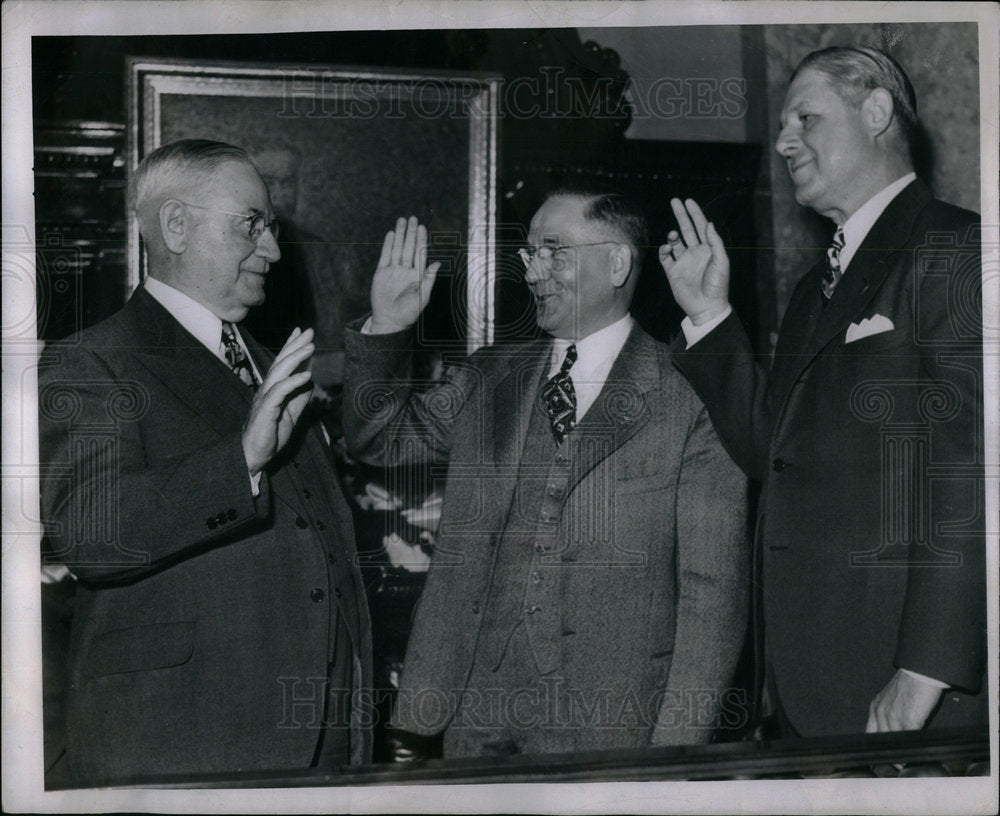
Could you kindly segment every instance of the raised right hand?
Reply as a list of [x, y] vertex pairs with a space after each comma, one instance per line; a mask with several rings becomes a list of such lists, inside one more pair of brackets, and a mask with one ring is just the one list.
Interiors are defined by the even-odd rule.
[[408, 219], [398, 218], [395, 229], [387, 232], [371, 289], [372, 321], [370, 325], [371, 332], [376, 334], [400, 331], [413, 325], [428, 302], [435, 277], [441, 263], [436, 262], [427, 267], [427, 229], [412, 216]]
[[667, 276], [675, 299], [695, 326], [701, 325], [721, 314], [728, 308], [729, 262], [724, 245], [713, 224], [708, 222], [697, 203], [690, 198], [683, 204], [676, 198], [670, 201], [683, 237], [683, 244], [674, 230], [668, 236], [668, 243], [659, 247], [659, 260]]
[[313, 329], [302, 332], [296, 328], [278, 354], [254, 397], [249, 416], [243, 430], [242, 444], [249, 473], [254, 476], [262, 470], [288, 440], [311, 395], [310, 370], [299, 371], [314, 353]]

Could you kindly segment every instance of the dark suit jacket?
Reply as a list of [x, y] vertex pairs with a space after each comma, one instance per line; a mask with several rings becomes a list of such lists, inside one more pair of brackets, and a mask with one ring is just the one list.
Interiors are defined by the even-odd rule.
[[[545, 580], [525, 582], [523, 603], [537, 609], [524, 620], [539, 674], [560, 679], [590, 705], [599, 693], [619, 702], [632, 695], [642, 712], [630, 731], [596, 728], [580, 736], [581, 749], [705, 741], [721, 709], [746, 632], [749, 552], [746, 530], [746, 480], [722, 449], [700, 400], [670, 365], [669, 349], [635, 327], [614, 364], [601, 394], [573, 432], [583, 439], [565, 494], [550, 499], [557, 529], [544, 551], [531, 557]], [[447, 371], [444, 382], [426, 392], [414, 393], [409, 378], [411, 334], [365, 336], [348, 327], [346, 372], [345, 431], [351, 453], [369, 463], [430, 460], [449, 462], [439, 536], [409, 642], [400, 686], [399, 727], [427, 735], [447, 727], [470, 671], [502, 536], [534, 521], [519, 517], [516, 492], [529, 418], [550, 353], [551, 341], [539, 341], [513, 349], [484, 349]], [[736, 698], [728, 700], [728, 724], [735, 727], [743, 713]]]
[[[306, 424], [261, 479], [259, 496], [253, 497], [241, 445], [241, 429], [249, 411], [251, 392], [141, 287], [119, 314], [45, 351], [40, 377], [40, 438], [43, 470], [42, 505], [50, 560], [66, 564], [79, 580], [71, 643], [67, 757], [77, 784], [87, 785], [151, 775], [307, 768], [317, 746], [328, 662], [334, 654], [330, 603], [339, 611], [351, 643], [339, 643], [346, 676], [357, 690], [371, 685], [370, 622], [355, 555], [351, 518], [318, 428]], [[359, 763], [370, 758], [370, 733], [355, 722], [351, 758]], [[245, 334], [260, 371], [266, 371], [272, 357]]]
[[[780, 700], [793, 725], [805, 735], [864, 732], [870, 702], [899, 666], [952, 684], [932, 725], [986, 724], [981, 683], [985, 654], [985, 608], [981, 359], [981, 271], [977, 215], [937, 201], [918, 180], [893, 199], [859, 248], [828, 305], [821, 306], [820, 281], [825, 263], [819, 263], [797, 284], [783, 320], [770, 376], [754, 364], [748, 340], [734, 315], [687, 351], [682, 336], [675, 347], [675, 361], [704, 401], [727, 448], [748, 474], [764, 482], [757, 538], [762, 563], [762, 601], [767, 650]], [[847, 343], [848, 326], [881, 315], [892, 328]]]

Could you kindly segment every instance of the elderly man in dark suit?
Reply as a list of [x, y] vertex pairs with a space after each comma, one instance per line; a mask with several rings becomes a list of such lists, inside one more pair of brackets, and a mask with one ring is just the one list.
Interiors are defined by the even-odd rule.
[[776, 149], [786, 159], [798, 202], [834, 220], [833, 246], [797, 285], [784, 316], [770, 373], [756, 366], [745, 334], [727, 302], [728, 262], [722, 241], [694, 202], [672, 202], [682, 232], [659, 250], [676, 299], [688, 314], [674, 360], [704, 401], [727, 448], [748, 474], [764, 482], [758, 530], [768, 693], [780, 722], [805, 736], [955, 726], [986, 727], [984, 550], [979, 217], [935, 199], [912, 171], [911, 144], [917, 127], [915, 94], [903, 70], [886, 53], [851, 45], [811, 53], [797, 68], [786, 95]]
[[67, 565], [78, 581], [71, 638], [67, 760], [74, 785], [121, 783], [177, 775], [333, 767], [370, 758], [370, 737], [350, 694], [370, 686], [370, 624], [354, 549], [352, 525], [320, 427], [301, 418], [310, 395], [311, 330], [295, 331], [275, 358], [237, 326], [251, 307], [262, 303], [268, 266], [278, 259], [277, 228], [266, 186], [243, 149], [215, 142], [185, 139], [157, 149], [142, 162], [135, 177], [135, 211], [149, 260], [149, 275], [119, 314], [46, 351], [39, 380], [43, 507], [49, 559]]
[[745, 479], [722, 449], [700, 400], [670, 365], [670, 352], [637, 327], [628, 312], [647, 238], [643, 214], [622, 196], [584, 190], [551, 193], [534, 217], [522, 256], [544, 338], [510, 348], [486, 348], [451, 366], [440, 384], [416, 391], [410, 378], [412, 327], [427, 301], [437, 265], [425, 266], [426, 233], [412, 218], [388, 234], [372, 287], [372, 315], [367, 325], [348, 327], [347, 345], [345, 434], [352, 454], [372, 464], [447, 460], [447, 480], [439, 536], [407, 649], [395, 721], [398, 728], [426, 736], [444, 732], [444, 757], [574, 751], [707, 741], [717, 725], [742, 725], [739, 690], [728, 688], [745, 634], [748, 590]]

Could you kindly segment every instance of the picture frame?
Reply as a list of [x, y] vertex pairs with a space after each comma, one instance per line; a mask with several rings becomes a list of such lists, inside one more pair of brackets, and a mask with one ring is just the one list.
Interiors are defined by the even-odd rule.
[[[399, 216], [417, 215], [432, 237], [428, 258], [442, 264], [431, 303], [419, 326], [421, 342], [432, 348], [456, 347], [469, 353], [492, 342], [495, 305], [499, 76], [459, 76], [438, 72], [402, 73], [361, 67], [315, 66], [129, 58], [127, 66], [127, 168], [130, 181], [141, 160], [159, 146], [181, 138], [207, 138], [245, 147], [267, 183], [282, 230], [280, 241], [286, 261], [269, 277], [267, 305], [251, 315], [249, 325], [261, 342], [278, 349], [295, 325], [315, 325], [317, 349], [313, 374], [320, 385], [338, 384], [343, 366], [343, 327], [369, 312], [369, 288], [385, 234]], [[128, 295], [140, 284], [145, 271], [138, 226], [128, 213]]]

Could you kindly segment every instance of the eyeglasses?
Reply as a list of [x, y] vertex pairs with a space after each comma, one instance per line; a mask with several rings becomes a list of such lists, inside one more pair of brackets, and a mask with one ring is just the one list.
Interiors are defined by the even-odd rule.
[[529, 246], [517, 248], [518, 254], [527, 268], [537, 258], [540, 263], [544, 265], [554, 264], [559, 266], [560, 262], [559, 254], [566, 250], [608, 244], [615, 244], [620, 242], [607, 240], [596, 242], [584, 243], [573, 245], [544, 245], [539, 247]]
[[273, 238], [277, 240], [279, 235], [280, 225], [277, 216], [267, 221], [263, 212], [255, 210], [250, 213], [238, 213], [186, 202], [182, 202], [187, 206], [227, 214], [240, 218], [248, 224], [248, 237], [251, 242], [258, 243], [265, 230], [269, 230]]

